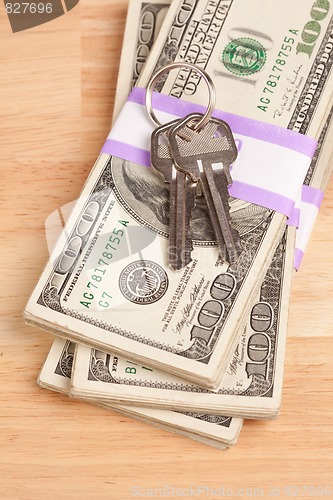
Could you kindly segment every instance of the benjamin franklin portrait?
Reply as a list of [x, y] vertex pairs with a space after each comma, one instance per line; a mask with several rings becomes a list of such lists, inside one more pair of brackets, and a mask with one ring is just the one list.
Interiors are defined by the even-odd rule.
[[[115, 157], [112, 160], [112, 173], [115, 185], [115, 194], [120, 200], [122, 205], [136, 218], [152, 230], [157, 232], [168, 237], [169, 211], [169, 185], [165, 183], [162, 175], [152, 167], [146, 167]], [[266, 208], [229, 197], [229, 201], [232, 227], [237, 230], [241, 237], [250, 232], [263, 223], [269, 216], [271, 211]], [[193, 210], [190, 225], [190, 230], [194, 244], [200, 246], [215, 245], [215, 239], [204, 197], [200, 195]]]

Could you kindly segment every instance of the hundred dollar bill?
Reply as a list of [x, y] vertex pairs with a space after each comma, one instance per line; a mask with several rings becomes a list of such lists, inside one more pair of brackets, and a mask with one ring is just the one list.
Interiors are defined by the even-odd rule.
[[146, 61], [155, 40], [159, 32], [171, 1], [172, 0], [150, 0], [146, 1], [140, 0], [130, 0], [128, 8], [125, 31], [118, 76], [116, 91], [116, 98], [113, 113], [113, 121], [116, 119], [130, 91], [135, 84]]
[[[207, 71], [212, 77], [218, 89], [216, 107], [222, 110], [290, 128], [301, 133], [308, 133], [310, 123], [313, 132], [317, 138], [325, 122], [332, 93], [333, 84], [331, 79], [333, 29], [332, 6], [328, 0], [311, 0], [290, 2], [286, 0], [278, 2], [264, 2], [260, 0], [252, 0], [250, 10], [247, 0], [179, 0], [172, 3], [148, 61], [139, 78], [139, 86], [144, 87], [156, 70], [172, 62], [190, 62]], [[205, 103], [207, 99], [205, 86], [198, 75], [184, 68], [172, 73], [157, 85], [157, 91], [193, 102]]]
[[[262, 279], [276, 247], [284, 225], [284, 216], [254, 205], [242, 204], [234, 210], [233, 220], [242, 233], [243, 254], [234, 268], [219, 260], [213, 248], [195, 248], [193, 264], [179, 277], [166, 270], [165, 256], [167, 228], [161, 222], [165, 216], [160, 210], [166, 202], [165, 186], [154, 177], [154, 173], [125, 161], [102, 154], [92, 173], [69, 223], [70, 240], [60, 240], [54, 255], [32, 297], [26, 312], [27, 320], [58, 334], [66, 336], [136, 359], [142, 363], [167, 370], [208, 387], [216, 387], [228, 362], [235, 338], [245, 321], [258, 283]], [[130, 249], [122, 247], [113, 266], [96, 271], [99, 262], [113, 253], [107, 251], [129, 238], [128, 225], [133, 235], [140, 227], [141, 232]], [[218, 324], [208, 329], [196, 321], [201, 319], [202, 307], [206, 302], [219, 308]], [[182, 305], [189, 302], [193, 286], [200, 287], [200, 293], [192, 306], [193, 315], [191, 324], [184, 323], [181, 313]], [[113, 289], [105, 289], [103, 278], [106, 273], [116, 286], [116, 301]], [[149, 238], [155, 229], [160, 239], [152, 244]], [[138, 322], [142, 304], [145, 305], [144, 321]], [[161, 193], [165, 202], [153, 198], [152, 193]], [[105, 232], [105, 223], [112, 228], [111, 235]], [[144, 187], [150, 196], [140, 198]], [[90, 307], [93, 301], [99, 305], [99, 310]], [[108, 314], [111, 298], [113, 305], [112, 314]], [[152, 218], [151, 212], [157, 209], [158, 213]], [[203, 259], [197, 258], [198, 254], [205, 255]], [[317, 100], [319, 110], [321, 94]], [[219, 291], [224, 288], [223, 298]], [[203, 101], [197, 92], [198, 101]], [[197, 237], [200, 244], [200, 229]], [[142, 242], [147, 246], [143, 251]], [[103, 288], [99, 285], [103, 280]]]
[[[192, 415], [160, 410], [155, 410], [147, 408], [136, 408], [128, 406], [119, 406], [108, 404], [102, 401], [90, 400], [86, 401], [96, 404], [150, 424], [162, 429], [182, 435], [209, 445], [223, 449], [227, 448], [235, 444], [242, 426], [242, 420], [222, 416], [198, 414]], [[75, 344], [61, 339], [56, 339], [53, 344], [38, 377], [38, 383], [41, 387], [56, 391], [65, 394], [69, 393], [72, 365], [75, 352]]]

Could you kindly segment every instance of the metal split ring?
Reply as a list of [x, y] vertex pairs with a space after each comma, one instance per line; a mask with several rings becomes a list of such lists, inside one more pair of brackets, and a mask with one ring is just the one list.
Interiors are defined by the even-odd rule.
[[153, 109], [152, 101], [153, 91], [159, 79], [164, 75], [174, 69], [188, 69], [197, 72], [204, 80], [208, 87], [209, 99], [208, 106], [206, 112], [201, 119], [196, 122], [193, 128], [197, 130], [205, 126], [209, 122], [216, 103], [216, 91], [214, 83], [208, 74], [202, 69], [190, 63], [182, 62], [175, 62], [165, 66], [156, 72], [151, 79], [148, 84], [146, 92], [146, 98], [145, 103], [148, 114], [151, 119], [158, 127], [162, 125], [160, 121], [157, 118]]

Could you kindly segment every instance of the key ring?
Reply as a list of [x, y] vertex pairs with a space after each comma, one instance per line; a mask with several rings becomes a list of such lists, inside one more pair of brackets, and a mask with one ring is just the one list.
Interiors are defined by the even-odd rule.
[[202, 69], [190, 63], [182, 62], [173, 62], [157, 71], [156, 73], [149, 82], [147, 87], [145, 103], [148, 114], [152, 121], [159, 127], [162, 125], [155, 115], [152, 104], [152, 99], [153, 91], [158, 80], [165, 74], [174, 69], [181, 69], [183, 68], [195, 71], [203, 78], [208, 87], [209, 101], [206, 112], [203, 116], [193, 127], [195, 131], [205, 126], [209, 121], [212, 115], [212, 113], [215, 107], [216, 99], [216, 91], [214, 83], [208, 74]]

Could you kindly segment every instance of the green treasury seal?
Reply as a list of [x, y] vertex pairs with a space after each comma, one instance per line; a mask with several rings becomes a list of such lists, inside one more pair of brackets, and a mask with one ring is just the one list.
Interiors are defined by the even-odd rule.
[[264, 47], [256, 40], [249, 38], [238, 38], [229, 43], [225, 48], [222, 55], [222, 60], [226, 68], [231, 72], [239, 76], [244, 76], [251, 75], [261, 69], [265, 63], [266, 59], [266, 52]]

